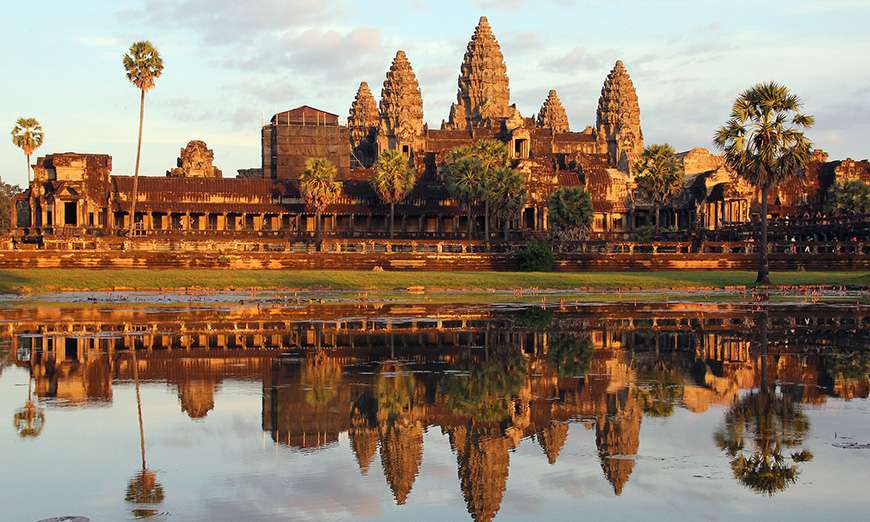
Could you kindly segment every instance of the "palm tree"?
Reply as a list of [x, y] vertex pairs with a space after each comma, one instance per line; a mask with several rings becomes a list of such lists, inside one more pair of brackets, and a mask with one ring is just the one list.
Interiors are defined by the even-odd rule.
[[323, 158], [309, 158], [306, 162], [306, 168], [300, 177], [299, 188], [306, 205], [314, 209], [315, 214], [316, 237], [318, 250], [320, 250], [322, 241], [321, 212], [329, 205], [335, 202], [340, 195], [342, 187], [340, 182], [335, 181], [337, 170], [336, 166], [328, 160]]
[[594, 217], [594, 209], [591, 196], [587, 191], [579, 187], [562, 187], [551, 194], [548, 200], [549, 221], [555, 228], [564, 230], [575, 229], [588, 229], [592, 224]]
[[673, 197], [679, 193], [683, 186], [684, 180], [684, 169], [682, 161], [678, 158], [674, 149], [669, 144], [652, 144], [645, 148], [641, 157], [635, 166], [637, 174], [636, 180], [638, 189], [642, 196], [654, 205], [655, 213], [655, 225], [657, 233], [660, 228], [660, 210], [662, 205], [666, 203]]
[[396, 150], [387, 150], [379, 156], [373, 167], [375, 174], [371, 179], [371, 185], [382, 201], [390, 205], [389, 237], [392, 238], [394, 233], [394, 207], [410, 193], [416, 184], [416, 174], [410, 165], [408, 158]]
[[480, 198], [482, 194], [482, 187], [486, 169], [484, 164], [478, 157], [467, 155], [461, 155], [445, 164], [444, 182], [449, 193], [466, 207], [468, 224], [467, 237], [472, 240], [473, 232], [473, 206]]
[[729, 120], [714, 134], [714, 142], [719, 149], [724, 151], [726, 165], [761, 190], [761, 222], [759, 242], [760, 257], [757, 284], [770, 284], [767, 241], [768, 217], [768, 198], [770, 190], [783, 180], [802, 174], [802, 167], [811, 159], [812, 145], [802, 131], [813, 126], [814, 118], [801, 112], [802, 102], [786, 87], [772, 82], [755, 85], [740, 94], [733, 106]]
[[527, 190], [525, 177], [518, 171], [511, 168], [503, 167], [495, 170], [492, 175], [487, 181], [485, 189], [485, 198], [495, 218], [503, 223], [503, 240], [508, 241], [509, 219], [516, 215], [526, 199]]
[[22, 118], [18, 119], [11, 132], [13, 144], [23, 150], [26, 158], [26, 168], [28, 183], [29, 184], [31, 180], [31, 156], [34, 150], [40, 147], [44, 141], [44, 132], [39, 122], [34, 118]]
[[482, 139], [474, 142], [468, 149], [468, 153], [479, 158], [485, 167], [480, 190], [483, 202], [485, 207], [484, 212], [484, 225], [486, 242], [490, 240], [490, 212], [493, 200], [499, 196], [492, 193], [494, 186], [496, 173], [507, 168], [511, 165], [507, 147], [505, 143], [495, 139]]
[[24, 407], [17, 410], [13, 417], [13, 423], [20, 438], [34, 438], [40, 435], [45, 423], [45, 415], [42, 409], [33, 401], [32, 390], [32, 378], [28, 373], [28, 398]]
[[135, 224], [135, 212], [138, 193], [138, 180], [141, 152], [144, 111], [144, 103], [145, 93], [154, 88], [156, 79], [162, 74], [163, 62], [157, 49], [148, 41], [140, 41], [132, 44], [128, 52], [123, 57], [123, 63], [128, 80], [140, 90], [140, 105], [137, 150], [133, 186], [131, 197], [130, 226], [130, 235], [132, 235]]

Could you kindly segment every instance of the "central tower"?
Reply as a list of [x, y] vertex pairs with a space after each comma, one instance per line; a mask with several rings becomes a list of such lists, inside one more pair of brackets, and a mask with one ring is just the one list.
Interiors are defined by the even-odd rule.
[[442, 124], [442, 129], [461, 130], [481, 127], [488, 128], [498, 128], [503, 120], [513, 115], [515, 107], [510, 106], [509, 82], [502, 53], [486, 17], [482, 16], [467, 47], [458, 81], [457, 103], [452, 104], [448, 121]]

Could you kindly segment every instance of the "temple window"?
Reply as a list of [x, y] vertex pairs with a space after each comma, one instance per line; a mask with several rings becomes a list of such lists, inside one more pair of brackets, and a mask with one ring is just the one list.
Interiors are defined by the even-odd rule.
[[92, 227], [95, 226], [95, 219], [94, 212], [88, 212], [88, 226]]
[[245, 216], [245, 229], [250, 231], [254, 230], [254, 216], [250, 214], [246, 215]]
[[529, 140], [525, 139], [518, 138], [514, 140], [513, 157], [519, 159], [527, 159], [529, 156]]
[[182, 215], [177, 213], [171, 215], [170, 226], [171, 230], [182, 230]]
[[31, 216], [30, 207], [27, 201], [19, 200], [16, 203], [16, 210], [17, 214], [16, 219], [16, 223], [18, 227], [28, 227], [32, 226], [31, 220]]
[[210, 214], [208, 215], [208, 219], [207, 228], [210, 230], [217, 230], [218, 226], [218, 216], [215, 214]]
[[402, 154], [406, 156], [406, 157], [410, 157], [411, 153], [411, 149], [409, 145], [405, 144], [401, 145]]

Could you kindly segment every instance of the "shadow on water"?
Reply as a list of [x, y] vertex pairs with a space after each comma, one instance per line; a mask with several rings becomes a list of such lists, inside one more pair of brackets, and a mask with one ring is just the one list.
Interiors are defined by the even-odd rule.
[[166, 493], [155, 472], [147, 467], [140, 381], [167, 383], [174, 391], [180, 409], [192, 419], [205, 419], [220, 406], [214, 396], [225, 381], [262, 382], [261, 430], [279, 447], [301, 450], [305, 456], [337, 447], [345, 435], [360, 475], [368, 478], [378, 457], [386, 486], [396, 507], [414, 503], [414, 486], [421, 474], [426, 433], [437, 428], [446, 438], [456, 463], [456, 476], [468, 513], [476, 520], [491, 520], [502, 509], [514, 452], [525, 441], [535, 442], [548, 465], [556, 465], [569, 438], [590, 430], [602, 476], [615, 497], [629, 491], [636, 468], [644, 419], [666, 420], [678, 413], [692, 415], [720, 409], [723, 415], [712, 436], [734, 479], [750, 492], [772, 496], [798, 483], [802, 467], [817, 465], [807, 439], [811, 423], [804, 406], [868, 397], [869, 308], [832, 306], [639, 304], [547, 307], [345, 306], [317, 308], [316, 316], [298, 308], [233, 307], [218, 309], [51, 308], [15, 309], [0, 326], [0, 334], [9, 345], [5, 360], [0, 347], [0, 371], [9, 364], [27, 368], [31, 377], [26, 406], [15, 413], [15, 426], [23, 437], [46, 431], [44, 407], [111, 404], [115, 385], [132, 382], [135, 389], [141, 467], [129, 481], [124, 498], [137, 518], [161, 515]]

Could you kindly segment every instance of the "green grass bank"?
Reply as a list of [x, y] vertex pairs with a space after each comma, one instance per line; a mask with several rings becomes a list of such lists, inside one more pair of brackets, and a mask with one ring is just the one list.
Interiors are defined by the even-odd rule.
[[[753, 285], [756, 273], [745, 271], [604, 272], [563, 273], [487, 272], [461, 272], [389, 271], [385, 272], [313, 270], [309, 271], [188, 269], [3, 269], [0, 273], [0, 292], [25, 294], [71, 290], [89, 291], [121, 289], [130, 290], [150, 290], [196, 288], [218, 290], [259, 288], [266, 289], [392, 290], [418, 286], [433, 289], [475, 290], [528, 288], [551, 289], [581, 289], [597, 291], [613, 289], [642, 289], [646, 290]], [[870, 286], [870, 271], [855, 272], [774, 272], [771, 276], [774, 285], [831, 285]]]

